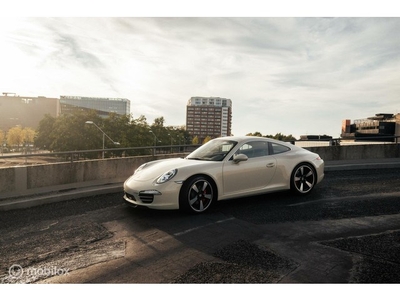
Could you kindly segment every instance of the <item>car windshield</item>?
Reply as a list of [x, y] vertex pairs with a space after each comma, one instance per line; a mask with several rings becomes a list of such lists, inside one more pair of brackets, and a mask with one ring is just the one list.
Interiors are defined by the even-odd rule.
[[222, 161], [225, 157], [230, 151], [237, 143], [236, 141], [216, 139], [217, 140], [212, 140], [203, 145], [199, 148], [194, 151], [185, 158], [189, 159], [203, 160], [218, 161]]

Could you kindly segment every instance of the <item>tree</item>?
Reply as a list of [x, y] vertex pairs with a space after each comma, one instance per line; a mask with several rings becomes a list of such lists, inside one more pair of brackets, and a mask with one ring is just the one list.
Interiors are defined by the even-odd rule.
[[[270, 138], [287, 142], [294, 141], [297, 139], [291, 135], [291, 134], [287, 136], [281, 133], [278, 133], [274, 135], [265, 135], [264, 137]], [[260, 132], [256, 131], [258, 132], [250, 133], [246, 134], [246, 136], [254, 136], [263, 137], [263, 136]]]
[[80, 112], [69, 115], [62, 115], [55, 120], [54, 127], [51, 133], [50, 137], [53, 141], [49, 147], [50, 150], [59, 151], [68, 151], [92, 149], [101, 149], [103, 137], [101, 132], [93, 125], [86, 124], [87, 121], [91, 121], [101, 128], [103, 127], [103, 119], [97, 115], [93, 110], [88, 112]]
[[192, 140], [192, 144], [194, 145], [198, 145], [199, 143], [199, 141], [198, 136], [195, 136]]
[[294, 141], [297, 139], [290, 134], [289, 136], [283, 135], [282, 133], [278, 133], [273, 136], [272, 135], [268, 135], [265, 137], [272, 138], [278, 140], [287, 142]]
[[36, 134], [34, 130], [31, 128], [27, 127], [22, 130], [23, 140], [24, 143], [28, 144], [32, 144], [34, 142], [35, 134]]
[[257, 131], [258, 132], [250, 133], [246, 134], [246, 136], [255, 136], [262, 137], [262, 134], [261, 133]]
[[192, 138], [188, 131], [187, 131], [185, 126], [181, 125], [183, 126], [171, 127], [169, 128], [173, 128], [170, 130], [173, 130], [175, 135], [176, 135], [179, 140], [179, 141], [181, 144], [185, 144], [192, 143]]
[[37, 130], [37, 134], [34, 142], [36, 147], [38, 147], [42, 149], [50, 149], [51, 151], [51, 146], [53, 142], [53, 139], [52, 132], [54, 129], [54, 125], [56, 121], [56, 118], [51, 116], [50, 114], [46, 114], [42, 120], [39, 123]]
[[[139, 118], [131, 120], [128, 127], [126, 132], [124, 133], [122, 141], [123, 141], [125, 146], [129, 147], [133, 147], [152, 146], [154, 143], [154, 138], [149, 131], [151, 127], [148, 125], [146, 117], [142, 114]], [[144, 150], [127, 151], [127, 153], [131, 155], [141, 155], [150, 154], [151, 152]]]
[[10, 129], [9, 130], [7, 136], [7, 143], [12, 146], [16, 146], [17, 147], [17, 151], [19, 151], [19, 148], [21, 144], [22, 144], [24, 140], [24, 136], [22, 128], [17, 126]]
[[[170, 134], [168, 130], [164, 127], [164, 117], [160, 117], [155, 119], [153, 124], [151, 126], [151, 131], [156, 135], [157, 139], [157, 144], [160, 145], [169, 145], [170, 143], [171, 138], [169, 134]], [[153, 138], [155, 137], [152, 134]]]
[[104, 119], [103, 122], [104, 128], [102, 128], [106, 134], [110, 136], [114, 142], [119, 142], [122, 147], [126, 146], [128, 145], [126, 137], [126, 134], [130, 125], [130, 116], [126, 115], [122, 116], [114, 113], [109, 115], [109, 117]]
[[4, 131], [0, 130], [0, 151], [2, 154], [3, 150], [3, 144], [5, 140], [5, 135]]
[[[104, 143], [105, 148], [121, 148], [154, 146], [154, 136], [150, 130], [157, 136], [157, 145], [169, 145], [172, 139], [181, 143], [188, 141], [190, 136], [184, 127], [164, 127], [164, 117], [156, 118], [151, 126], [147, 123], [146, 117], [142, 115], [138, 118], [134, 119], [129, 115], [124, 115], [110, 114], [106, 118], [98, 116], [95, 111], [82, 111], [66, 115], [62, 115], [55, 118], [47, 114], [39, 123], [37, 135], [35, 139], [35, 145], [40, 148], [55, 151], [67, 151], [97, 149], [102, 149], [103, 145], [103, 135], [102, 131], [115, 142], [119, 142], [119, 146], [114, 145], [106, 136]], [[126, 153], [130, 155], [139, 155], [151, 154], [147, 149], [129, 150]], [[89, 120], [99, 127], [97, 128], [92, 124], [86, 123]]]
[[158, 127], [164, 127], [164, 117], [160, 117], [155, 119], [153, 125], [152, 123], [152, 128], [153, 126]]
[[0, 146], [2, 146], [4, 141], [5, 141], [5, 135], [4, 131], [0, 130]]
[[208, 136], [203, 140], [203, 144], [204, 144], [211, 140], [212, 138], [209, 136]]

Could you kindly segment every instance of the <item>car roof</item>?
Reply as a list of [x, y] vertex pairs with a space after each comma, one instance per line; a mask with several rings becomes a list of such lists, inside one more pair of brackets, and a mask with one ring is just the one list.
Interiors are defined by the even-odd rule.
[[254, 136], [228, 136], [224, 137], [220, 137], [216, 139], [231, 140], [239, 142], [250, 140], [257, 140], [255, 139], [270, 141], [276, 141], [276, 140], [264, 137]]
[[265, 137], [253, 136], [227, 136], [225, 137], [220, 137], [215, 139], [228, 140], [235, 141], [239, 142], [260, 140], [278, 143], [288, 146], [288, 147], [293, 149], [298, 148], [292, 144], [288, 142], [283, 141]]

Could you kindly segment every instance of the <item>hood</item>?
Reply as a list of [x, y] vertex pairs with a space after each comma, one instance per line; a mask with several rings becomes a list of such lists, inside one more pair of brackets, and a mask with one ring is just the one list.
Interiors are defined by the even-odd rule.
[[148, 162], [143, 169], [140, 170], [131, 177], [138, 181], [145, 181], [152, 180], [157, 178], [166, 172], [174, 169], [178, 169], [178, 175], [180, 169], [190, 166], [202, 165], [207, 164], [214, 164], [217, 162], [211, 162], [195, 160], [179, 158], [172, 158], [170, 159], [164, 159]]

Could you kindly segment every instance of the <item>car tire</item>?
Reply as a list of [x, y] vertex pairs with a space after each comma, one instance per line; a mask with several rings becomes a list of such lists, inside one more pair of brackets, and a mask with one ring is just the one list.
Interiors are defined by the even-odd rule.
[[317, 177], [315, 169], [311, 165], [306, 163], [303, 163], [296, 166], [292, 174], [291, 179], [291, 190], [295, 193], [301, 195], [305, 195], [310, 193], [314, 187], [316, 183]]
[[211, 180], [206, 177], [202, 176], [196, 176], [185, 181], [181, 189], [179, 199], [179, 208], [184, 211], [192, 213], [202, 213], [206, 211], [213, 205], [216, 200], [217, 195], [215, 185]]

